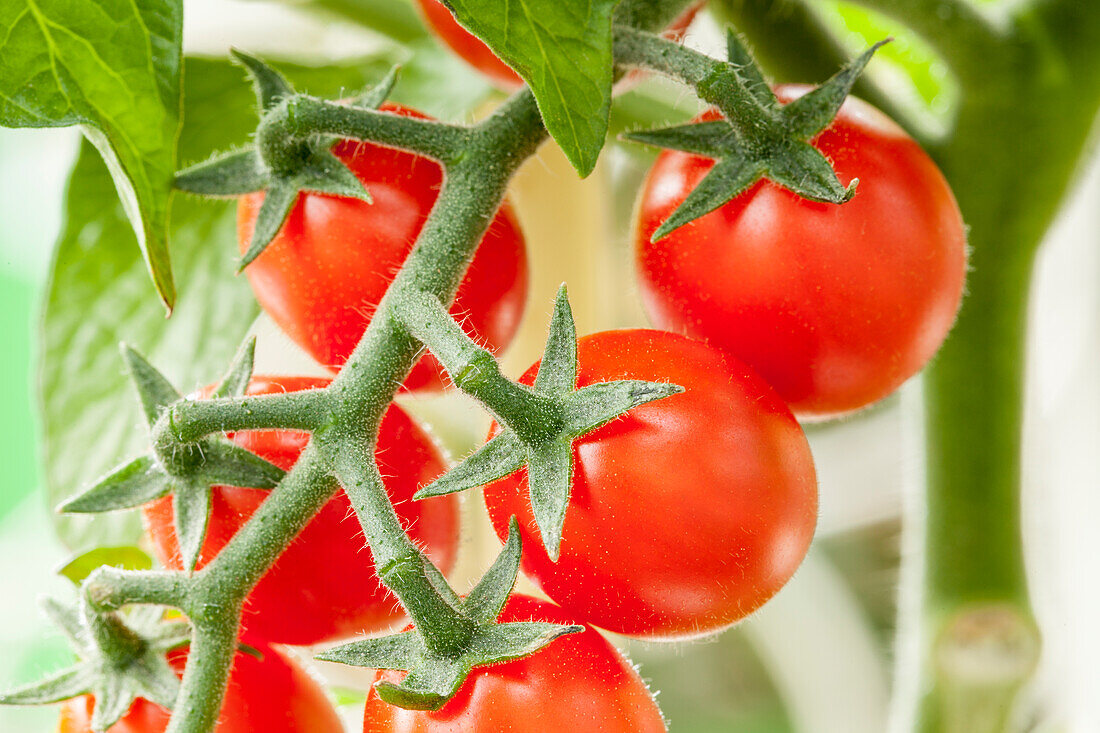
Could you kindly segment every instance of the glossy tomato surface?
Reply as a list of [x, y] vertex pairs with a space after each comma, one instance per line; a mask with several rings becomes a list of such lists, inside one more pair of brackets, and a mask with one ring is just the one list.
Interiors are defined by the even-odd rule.
[[[485, 487], [485, 499], [496, 534], [504, 538], [511, 515], [519, 518], [523, 542], [523, 569], [549, 596], [581, 620], [618, 633], [650, 639], [685, 638], [720, 630], [759, 608], [791, 577], [808, 549], [816, 523], [817, 499], [815, 472], [807, 441], [794, 417], [770, 387], [747, 368], [710, 346], [672, 333], [646, 330], [600, 332], [578, 340], [579, 386], [622, 379], [670, 382], [685, 387], [685, 392], [637, 408], [574, 442], [574, 481], [564, 524], [560, 561], [553, 563], [545, 552], [531, 511], [525, 469]], [[520, 379], [532, 385], [537, 364]]]
[[[452, 14], [440, 0], [415, 0], [427, 24], [439, 39], [457, 55], [488, 78], [494, 85], [506, 91], [512, 91], [523, 85], [523, 79], [509, 66], [492, 52], [489, 47], [459, 24]], [[692, 5], [671, 23], [662, 36], [678, 41], [682, 37], [703, 3], [699, 2]], [[631, 72], [631, 76], [637, 78], [637, 74]]]
[[[321, 509], [258, 584], [246, 602], [242, 625], [252, 635], [272, 642], [301, 645], [314, 644], [387, 628], [403, 616], [398, 602], [378, 579], [358, 521], [342, 489]], [[429, 436], [397, 406], [392, 404], [383, 419], [378, 441], [377, 457], [387, 490], [411, 536], [445, 572], [451, 567], [457, 550], [458, 532], [457, 500], [452, 499], [412, 502], [414, 492], [443, 472], [446, 464]], [[198, 565], [202, 567], [222, 549], [257, 509], [270, 492], [251, 488], [217, 487], [213, 490], [210, 522]], [[307, 433], [292, 431], [248, 431], [232, 435], [233, 441], [286, 470], [291, 468], [308, 441]], [[143, 507], [143, 518], [159, 560], [171, 569], [183, 567], [175, 533], [172, 499], [168, 496]], [[329, 380], [300, 377], [259, 377], [252, 380], [248, 392], [252, 395], [323, 387]]]
[[[365, 706], [363, 733], [662, 733], [667, 729], [652, 696], [630, 663], [594, 629], [588, 628], [583, 632], [562, 637], [535, 654], [519, 660], [474, 669], [457, 693], [441, 710], [433, 712], [403, 710], [383, 702], [372, 688]], [[551, 603], [526, 596], [511, 596], [500, 617], [500, 621], [545, 621], [564, 624], [579, 623], [565, 611]], [[375, 680], [399, 681], [403, 672], [379, 672]]]
[[[236, 654], [220, 717], [214, 733], [341, 733], [343, 728], [337, 713], [329, 701], [323, 688], [303, 669], [284, 654], [269, 646], [249, 639], [248, 643], [263, 656], [262, 660], [245, 653]], [[138, 697], [124, 717], [108, 729], [108, 733], [163, 733], [171, 717], [167, 709]], [[94, 699], [89, 695], [66, 702], [61, 708], [59, 733], [90, 733]], [[175, 651], [170, 658], [174, 667], [182, 674], [186, 654]]]
[[[410, 153], [362, 142], [342, 141], [332, 151], [357, 175], [373, 198], [373, 204], [350, 198], [302, 193], [275, 239], [245, 271], [260, 303], [281, 329], [320, 363], [334, 369], [341, 367], [357, 344], [387, 288], [411, 250], [439, 193], [443, 175], [438, 163]], [[527, 292], [527, 261], [522, 231], [507, 201], [492, 220], [450, 309], [473, 339], [495, 351], [510, 343], [522, 318]], [[242, 196], [238, 208], [238, 236], [242, 253], [250, 240], [264, 195], [259, 193]], [[406, 389], [438, 388], [442, 384], [440, 367], [429, 354], [418, 363], [404, 383]], [[382, 109], [397, 114], [424, 117], [408, 108], [387, 104]]]
[[[833, 124], [813, 142], [832, 162], [843, 185], [858, 176], [858, 191], [849, 203], [834, 205], [809, 201], [765, 180], [725, 205], [652, 244], [649, 238], [712, 167], [712, 160], [680, 152], [663, 152], [650, 172], [639, 200], [636, 236], [637, 262], [644, 303], [654, 325], [705, 340], [750, 365], [803, 417], [826, 417], [856, 410], [885, 397], [923, 367], [941, 345], [953, 323], [963, 291], [966, 262], [965, 228], [951, 189], [929, 156], [891, 120], [859, 99], [848, 98]], [[806, 92], [806, 87], [787, 86], [776, 89], [782, 102]]]

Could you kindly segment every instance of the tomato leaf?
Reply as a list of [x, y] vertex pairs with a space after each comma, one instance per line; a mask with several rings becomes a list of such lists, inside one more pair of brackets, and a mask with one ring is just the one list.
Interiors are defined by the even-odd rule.
[[[44, 480], [51, 504], [71, 495], [78, 487], [147, 449], [148, 433], [115, 347], [125, 339], [164, 367], [172, 383], [189, 390], [210, 382], [222, 372], [259, 310], [247, 282], [233, 275], [237, 265], [236, 218], [232, 203], [175, 196], [172, 207], [171, 237], [174, 244], [176, 277], [189, 293], [169, 320], [148, 303], [145, 268], [136, 249], [125, 244], [133, 235], [106, 168], [90, 145], [84, 144], [70, 178], [65, 203], [66, 222], [57, 243], [45, 305], [38, 367], [43, 436]], [[211, 151], [245, 144], [256, 125], [255, 100], [239, 68], [226, 61], [188, 59], [186, 81], [186, 119], [180, 138], [180, 157], [185, 161], [201, 160]], [[73, 549], [133, 543], [140, 537], [140, 523], [132, 511], [95, 516], [60, 516], [56, 523], [62, 540]], [[393, 60], [386, 57], [340, 67], [282, 67], [292, 80], [315, 94], [337, 95], [344, 88], [360, 88], [389, 71]]]
[[0, 125], [15, 127], [54, 127], [80, 125], [106, 162], [156, 288], [165, 305], [171, 310], [176, 295], [168, 251], [168, 219], [172, 177], [176, 166], [176, 145], [180, 124], [180, 96], [182, 0], [69, 0], [65, 3], [12, 0], [0, 8]]
[[96, 569], [103, 566], [110, 566], [136, 570], [150, 570], [153, 566], [153, 560], [146, 552], [135, 546], [123, 546], [121, 547], [101, 547], [79, 555], [68, 562], [57, 572], [78, 586]]
[[613, 76], [611, 20], [617, 0], [527, 0], [520, 2], [505, 0], [447, 0], [447, 4], [458, 21], [481, 39], [528, 83], [536, 99], [547, 130], [560, 146], [574, 167], [584, 176], [593, 170], [608, 129]]

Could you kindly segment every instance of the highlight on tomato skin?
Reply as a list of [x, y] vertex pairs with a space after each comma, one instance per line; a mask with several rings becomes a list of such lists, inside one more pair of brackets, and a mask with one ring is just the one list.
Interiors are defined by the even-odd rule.
[[[405, 617], [399, 602], [378, 580], [359, 524], [346, 493], [341, 489], [314, 517], [251, 592], [245, 604], [241, 626], [251, 635], [271, 642], [296, 645], [311, 645], [387, 629]], [[430, 436], [397, 405], [390, 405], [381, 424], [376, 455], [387, 490], [401, 520], [411, 536], [444, 572], [449, 571], [457, 555], [459, 535], [458, 502], [454, 496], [419, 502], [412, 501], [413, 493], [443, 472], [447, 464]], [[219, 486], [213, 488], [211, 516], [198, 566], [203, 567], [229, 542], [268, 496], [269, 491], [251, 488]], [[261, 430], [231, 434], [231, 440], [288, 471], [308, 443], [308, 433], [288, 430]], [[175, 531], [171, 495], [142, 507], [142, 516], [157, 558], [170, 569], [183, 567]], [[253, 377], [247, 392], [252, 395], [326, 387], [330, 380], [311, 377]]]
[[[463, 27], [440, 0], [415, 0], [426, 23], [440, 41], [464, 61], [482, 74], [496, 87], [510, 93], [523, 86], [524, 81], [511, 67], [502, 60], [482, 41]], [[681, 40], [706, 0], [699, 0], [684, 10], [661, 35], [671, 40]], [[644, 72], [633, 70], [627, 74], [633, 82], [645, 76]]]
[[[404, 710], [382, 701], [372, 687], [365, 704], [363, 733], [665, 733], [666, 725], [652, 694], [629, 661], [594, 629], [588, 627], [582, 632], [561, 637], [531, 656], [509, 662], [475, 668], [453, 698], [435, 712]], [[500, 622], [543, 621], [561, 624], [580, 623], [576, 617], [550, 602], [518, 594], [511, 596], [499, 617]], [[403, 672], [382, 671], [375, 673], [375, 682], [382, 680], [398, 682]]]
[[[879, 111], [856, 98], [847, 99], [834, 122], [812, 142], [833, 163], [842, 184], [860, 178], [855, 197], [842, 206], [808, 201], [769, 181], [760, 182], [720, 208], [652, 243], [649, 238], [714, 165], [710, 159], [677, 151], [663, 151], [649, 173], [637, 203], [635, 241], [637, 270], [643, 303], [654, 326], [702, 339], [749, 365], [768, 381], [801, 418], [820, 419], [856, 411], [885, 397], [925, 366], [945, 340], [960, 307], [966, 272], [966, 229], [951, 189], [933, 161], [904, 131]], [[809, 89], [788, 84], [775, 89], [781, 101], [788, 102]]]
[[[333, 146], [333, 153], [353, 171], [372, 196], [373, 204], [351, 198], [302, 192], [276, 237], [245, 270], [259, 303], [280, 329], [321, 364], [337, 372], [356, 347], [387, 288], [411, 251], [439, 194], [443, 176], [439, 163], [409, 152], [347, 139]], [[509, 202], [504, 202], [491, 222], [460, 285], [451, 310], [470, 336], [490, 350], [501, 351], [511, 342], [521, 322], [527, 299], [528, 275], [526, 247], [520, 224]], [[408, 391], [440, 390], [445, 384], [442, 368], [431, 354], [424, 354], [402, 385]], [[262, 192], [242, 196], [238, 203], [238, 242], [242, 253], [247, 249], [264, 196]], [[387, 102], [380, 109], [399, 115], [427, 118], [411, 108]]]
[[[800, 425], [772, 388], [748, 368], [707, 344], [664, 331], [634, 329], [594, 333], [578, 340], [579, 386], [622, 379], [672, 382], [686, 391], [639, 407], [575, 441], [573, 487], [564, 522], [560, 557], [556, 563], [547, 556], [531, 509], [525, 469], [485, 486], [484, 497], [495, 531], [503, 540], [512, 514], [518, 517], [523, 545], [522, 569], [547, 595], [576, 617], [608, 631], [649, 640], [685, 639], [717, 632], [744, 618], [770, 599], [792, 576], [808, 550], [817, 520], [816, 475], [809, 446]], [[530, 386], [538, 372], [536, 363], [519, 380]]]
[[[305, 670], [284, 653], [263, 642], [250, 638], [245, 641], [260, 654], [262, 660], [242, 651], [235, 655], [219, 720], [214, 729], [216, 733], [343, 733], [343, 726], [323, 687]], [[108, 729], [107, 733], [163, 733], [169, 723], [170, 711], [142, 698], [137, 698], [124, 717]], [[83, 696], [65, 702], [61, 707], [58, 733], [92, 733], [91, 721], [95, 703], [93, 696]], [[170, 653], [168, 658], [178, 674], [182, 674], [187, 655], [184, 650]]]

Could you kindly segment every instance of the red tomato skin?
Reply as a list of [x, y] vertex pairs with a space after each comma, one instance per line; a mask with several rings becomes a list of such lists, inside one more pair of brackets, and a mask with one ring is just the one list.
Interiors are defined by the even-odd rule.
[[[399, 603], [378, 580], [362, 531], [346, 494], [341, 489], [315, 516], [251, 593], [244, 607], [242, 626], [252, 635], [277, 644], [312, 645], [387, 628], [404, 617]], [[459, 545], [457, 500], [413, 502], [414, 491], [442, 473], [446, 464], [430, 438], [396, 405], [389, 406], [379, 433], [377, 455], [385, 484], [401, 520], [415, 540], [445, 573], [452, 565]], [[220, 486], [213, 489], [211, 517], [198, 566], [203, 567], [225, 546], [268, 496], [267, 490]], [[248, 431], [230, 435], [233, 441], [286, 470], [290, 470], [308, 441], [308, 434], [296, 431]], [[171, 496], [147, 504], [141, 511], [158, 560], [171, 569], [183, 568], [175, 531]], [[324, 387], [330, 380], [302, 377], [253, 377], [248, 394], [264, 394]]]
[[[496, 87], [505, 91], [514, 91], [524, 84], [523, 79], [478, 38], [463, 27], [440, 0], [415, 0], [424, 20], [437, 37], [458, 56], [485, 76]], [[662, 35], [671, 40], [681, 40], [704, 2], [700, 1], [687, 8], [668, 27]], [[640, 75], [633, 71], [628, 74], [635, 82]]]
[[[436, 162], [408, 152], [346, 139], [334, 145], [333, 152], [355, 173], [373, 197], [373, 204], [350, 198], [302, 192], [273, 242], [245, 270], [259, 302], [281, 329], [320, 363], [337, 371], [355, 349], [388, 286], [410, 252], [439, 193], [443, 172]], [[494, 351], [502, 349], [511, 341], [521, 321], [527, 297], [527, 258], [522, 231], [509, 202], [504, 203], [491, 223], [460, 286], [451, 310], [471, 337]], [[441, 368], [431, 355], [424, 355], [402, 385], [407, 390], [439, 389], [443, 385]], [[238, 238], [242, 254], [249, 244], [264, 194], [260, 192], [241, 197], [238, 206]], [[425, 118], [422, 114], [400, 105], [386, 104], [381, 109], [397, 114]]]
[[[833, 124], [813, 142], [833, 163], [842, 184], [861, 179], [854, 198], [843, 206], [810, 202], [766, 180], [725, 205], [652, 244], [648, 239], [710, 169], [714, 161], [682, 152], [663, 151], [650, 172], [638, 201], [636, 253], [643, 302], [655, 326], [708, 341], [754, 368], [802, 418], [825, 418], [858, 410], [890, 394], [925, 365], [946, 338], [961, 302], [966, 268], [966, 232], [957, 203], [942, 174], [920, 146], [884, 115], [860, 100], [848, 98]], [[782, 102], [798, 97], [808, 88], [791, 85], [776, 89]]]
[[[383, 702], [372, 687], [365, 706], [363, 733], [663, 733], [667, 729], [654, 699], [630, 663], [596, 631], [590, 627], [580, 633], [562, 637], [535, 654], [519, 660], [474, 669], [457, 693], [439, 712], [406, 711]], [[500, 617], [501, 621], [545, 621], [567, 625], [579, 622], [553, 603], [521, 595], [511, 596]], [[398, 681], [404, 673], [386, 671], [376, 673], [376, 680]]]
[[[809, 547], [817, 517], [816, 478], [809, 447], [799, 424], [773, 390], [749, 369], [703, 343], [663, 331], [625, 330], [596, 333], [578, 340], [579, 387], [623, 378], [680, 384], [687, 391], [643, 406], [574, 441], [574, 484], [565, 519], [559, 562], [553, 563], [546, 554], [530, 506], [525, 469], [486, 486], [484, 496], [495, 531], [503, 539], [512, 514], [518, 517], [523, 543], [523, 569], [556, 603], [588, 623], [620, 634], [654, 640], [683, 639], [719, 631], [752, 613], [790, 579]], [[520, 380], [532, 385], [537, 363]]]
[[[341, 733], [343, 729], [340, 719], [323, 689], [307, 672], [291, 659], [274, 648], [250, 639], [248, 643], [264, 655], [262, 660], [241, 652], [236, 655], [219, 721], [214, 733]], [[170, 716], [169, 711], [152, 702], [138, 697], [124, 717], [108, 729], [108, 733], [162, 733], [167, 727]], [[60, 714], [59, 733], [91, 733], [91, 719], [94, 708], [94, 697], [84, 696], [64, 702]], [[169, 657], [173, 665], [181, 675], [187, 654], [174, 651]]]

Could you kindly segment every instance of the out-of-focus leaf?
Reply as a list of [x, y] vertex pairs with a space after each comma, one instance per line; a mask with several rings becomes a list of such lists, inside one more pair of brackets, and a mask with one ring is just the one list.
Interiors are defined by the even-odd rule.
[[0, 125], [15, 127], [55, 127], [80, 125], [106, 162], [125, 211], [162, 300], [171, 308], [176, 297], [168, 251], [168, 211], [176, 160], [176, 140], [179, 129], [182, 16], [182, 0], [6, 0], [0, 4]]

